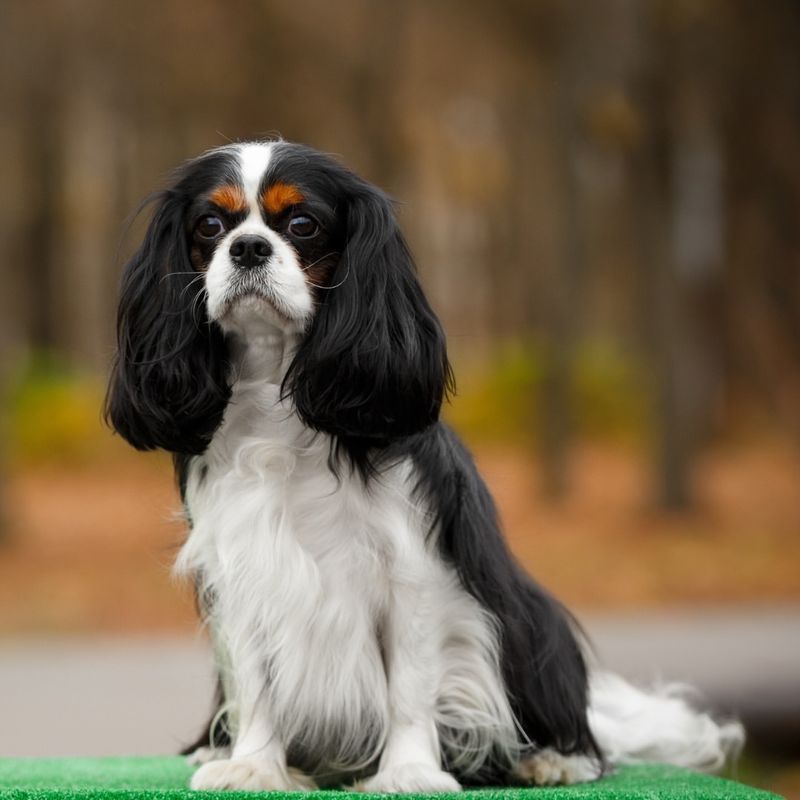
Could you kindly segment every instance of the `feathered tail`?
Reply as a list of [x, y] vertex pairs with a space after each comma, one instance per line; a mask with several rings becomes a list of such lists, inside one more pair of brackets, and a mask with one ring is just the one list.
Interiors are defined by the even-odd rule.
[[743, 747], [745, 736], [743, 727], [738, 721], [717, 721], [707, 713], [696, 709], [688, 702], [693, 690], [681, 684], [668, 684], [644, 691], [632, 685], [619, 676], [604, 672], [596, 672], [590, 676], [589, 693], [589, 725], [601, 750], [610, 764], [628, 764], [646, 762], [660, 762], [702, 771], [714, 772], [722, 768], [727, 761], [736, 757]]

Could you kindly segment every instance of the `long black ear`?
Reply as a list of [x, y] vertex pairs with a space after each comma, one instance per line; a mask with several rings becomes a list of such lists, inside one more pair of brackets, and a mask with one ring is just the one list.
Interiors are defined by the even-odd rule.
[[118, 350], [111, 376], [106, 402], [106, 418], [116, 431], [140, 451], [161, 448], [176, 453], [192, 454], [203, 452], [220, 422], [230, 393], [226, 378], [226, 356], [222, 332], [206, 317], [203, 276], [192, 269], [184, 220], [187, 202], [179, 192], [170, 189], [155, 198], [158, 204], [142, 244], [124, 269], [117, 322]]
[[339, 437], [376, 445], [418, 432], [437, 421], [442, 400], [452, 381], [443, 332], [421, 289], [409, 249], [399, 229], [388, 197], [372, 187], [363, 183], [348, 204], [346, 240], [340, 261], [314, 320], [310, 331], [299, 348], [283, 385], [301, 417], [311, 427]]

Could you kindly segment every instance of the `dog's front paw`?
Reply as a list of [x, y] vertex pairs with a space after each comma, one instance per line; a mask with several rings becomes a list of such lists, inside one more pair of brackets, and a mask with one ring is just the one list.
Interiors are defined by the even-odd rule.
[[561, 784], [565, 785], [585, 782], [594, 780], [602, 774], [602, 767], [596, 759], [590, 756], [577, 754], [564, 755], [551, 748], [546, 748], [522, 760], [517, 766], [516, 774], [525, 781], [541, 786]]
[[190, 788], [197, 790], [285, 791], [310, 791], [317, 788], [313, 780], [298, 770], [291, 768], [285, 769], [267, 764], [251, 758], [236, 758], [209, 762], [200, 767], [193, 775], [190, 782]]
[[372, 793], [433, 793], [456, 792], [461, 791], [461, 786], [452, 775], [429, 765], [416, 763], [409, 763], [381, 770], [377, 774], [354, 785], [353, 790]]

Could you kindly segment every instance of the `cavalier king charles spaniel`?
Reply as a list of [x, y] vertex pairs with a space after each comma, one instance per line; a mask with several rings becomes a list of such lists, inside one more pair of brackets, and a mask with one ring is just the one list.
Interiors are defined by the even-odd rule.
[[176, 573], [191, 577], [213, 644], [219, 676], [217, 709], [192, 753], [194, 789], [301, 790], [344, 783], [369, 793], [446, 792], [468, 785], [573, 783], [595, 779], [619, 763], [653, 760], [712, 770], [743, 742], [742, 727], [693, 709], [675, 686], [645, 692], [608, 673], [588, 669], [569, 613], [519, 567], [504, 541], [492, 499], [462, 442], [438, 417], [452, 381], [442, 329], [421, 288], [389, 197], [328, 156], [302, 145], [273, 141], [235, 144], [215, 149], [180, 167], [169, 189], [158, 193], [145, 239], [124, 270], [118, 316], [118, 349], [106, 404], [111, 425], [138, 450], [163, 449], [173, 454], [190, 532], [177, 558]]

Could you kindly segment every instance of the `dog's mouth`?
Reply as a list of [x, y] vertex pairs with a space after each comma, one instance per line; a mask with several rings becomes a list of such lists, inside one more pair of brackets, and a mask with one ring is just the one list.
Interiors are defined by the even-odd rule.
[[296, 324], [297, 320], [291, 315], [279, 297], [267, 287], [262, 286], [256, 287], [238, 287], [232, 290], [224, 301], [216, 320], [223, 323], [226, 319], [232, 321], [243, 318], [258, 319], [268, 323], [277, 323], [281, 325]]

